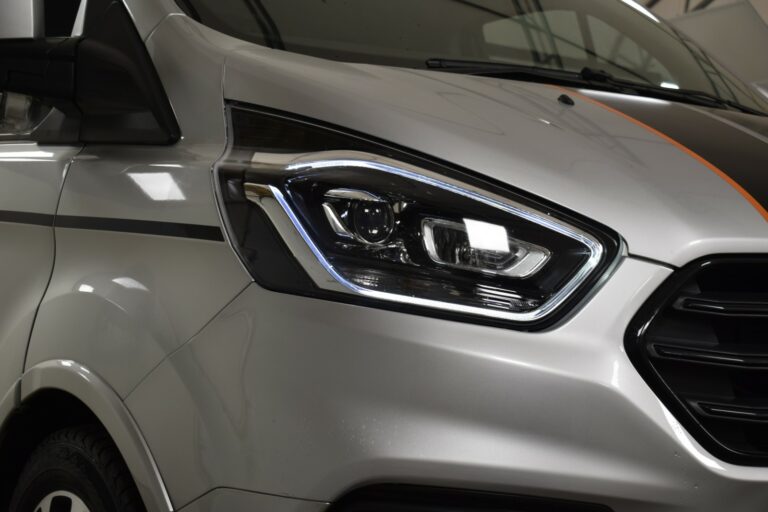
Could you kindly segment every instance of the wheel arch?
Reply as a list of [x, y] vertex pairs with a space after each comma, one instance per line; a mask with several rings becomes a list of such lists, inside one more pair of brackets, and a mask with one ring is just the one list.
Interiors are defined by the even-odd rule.
[[[67, 416], [42, 433], [53, 433], [48, 430], [62, 428], [74, 422], [96, 421], [105, 429], [119, 450], [134, 480], [148, 512], [173, 512], [173, 506], [160, 473], [138, 426], [118, 395], [106, 382], [83, 365], [71, 360], [52, 360], [35, 365], [27, 370], [0, 402], [0, 473], [14, 470], [11, 466], [19, 464], [19, 456], [27, 455], [34, 446], [30, 446], [30, 437], [33, 443], [41, 441], [30, 422], [64, 410]], [[8, 499], [8, 489], [0, 489], [0, 500]]]

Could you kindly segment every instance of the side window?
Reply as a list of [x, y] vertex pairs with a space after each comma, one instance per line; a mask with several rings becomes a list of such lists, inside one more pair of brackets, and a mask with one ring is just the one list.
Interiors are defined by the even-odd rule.
[[587, 59], [587, 55], [576, 12], [571, 11], [553, 10], [500, 19], [488, 23], [483, 26], [483, 36], [487, 46], [488, 57], [492, 59], [517, 61], [528, 64], [532, 61], [536, 63], [558, 66], [562, 64], [564, 68], [581, 67]]
[[[45, 105], [34, 97], [0, 90], [0, 141], [7, 140], [27, 140], [35, 130], [46, 118], [53, 111], [52, 107]], [[71, 36], [81, 0], [44, 0], [44, 33], [47, 38], [67, 37]]]
[[636, 80], [640, 78], [656, 84], [672, 80], [673, 74], [655, 58], [633, 40], [627, 37], [616, 29], [598, 18], [587, 16], [588, 24], [593, 41], [596, 56], [600, 66], [618, 77], [630, 80]]
[[46, 106], [29, 96], [13, 93], [4, 93], [0, 92], [0, 140], [19, 140], [28, 137], [42, 122], [52, 110], [51, 107]]
[[72, 33], [77, 13], [81, 0], [45, 0], [44, 5], [44, 32], [46, 37], [69, 37]]

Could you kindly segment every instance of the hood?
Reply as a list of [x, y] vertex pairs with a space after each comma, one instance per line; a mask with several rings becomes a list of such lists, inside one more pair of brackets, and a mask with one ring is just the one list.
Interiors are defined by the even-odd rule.
[[[625, 238], [630, 254], [678, 266], [705, 255], [724, 253], [768, 252], [768, 119], [659, 100], [593, 91], [569, 91], [553, 86], [437, 72], [334, 62], [245, 44], [227, 57], [224, 87], [225, 98], [293, 113], [358, 131], [470, 169], [556, 203], [608, 226]], [[570, 93], [576, 104], [567, 106], [557, 100], [563, 93]]]

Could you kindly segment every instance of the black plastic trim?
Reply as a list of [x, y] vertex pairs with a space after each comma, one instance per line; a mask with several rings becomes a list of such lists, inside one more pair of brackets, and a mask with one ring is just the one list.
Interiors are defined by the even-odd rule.
[[671, 359], [700, 364], [747, 369], [764, 370], [768, 369], [768, 353], [729, 352], [723, 351], [698, 349], [664, 342], [657, 342], [651, 341], [652, 356], [664, 359]]
[[56, 228], [68, 228], [142, 234], [194, 239], [221, 242], [225, 240], [220, 227], [155, 221], [109, 218], [81, 217], [76, 216], [57, 216], [55, 222]]
[[383, 484], [356, 489], [332, 504], [329, 508], [329, 512], [612, 512], [612, 509], [604, 505], [584, 502], [522, 495], [494, 493], [469, 490], [390, 484]]
[[742, 299], [732, 300], [712, 297], [705, 294], [697, 295], [681, 296], [674, 305], [676, 309], [693, 313], [708, 315], [742, 317], [764, 317], [768, 316], [768, 301], [763, 298], [757, 299]]
[[719, 459], [736, 465], [762, 467], [768, 466], [768, 457], [737, 451], [727, 447], [710, 434], [697, 418], [686, 406], [686, 398], [678, 395], [673, 391], [654, 367], [652, 362], [653, 356], [647, 349], [647, 345], [654, 342], [646, 340], [647, 330], [653, 322], [666, 308], [671, 306], [679, 295], [682, 286], [705, 267], [715, 264], [731, 264], [763, 262], [768, 266], [768, 255], [750, 254], [723, 254], [709, 256], [693, 261], [671, 276], [656, 290], [636, 314], [629, 325], [625, 335], [625, 347], [630, 360], [646, 382], [680, 423], [706, 450]]
[[[619, 235], [608, 227], [513, 186], [437, 158], [349, 129], [301, 115], [266, 107], [227, 100], [227, 107], [248, 111], [257, 115], [275, 118], [325, 131], [336, 139], [347, 141], [347, 147], [332, 147], [323, 149], [357, 149], [389, 157], [424, 167], [453, 178], [525, 204], [586, 231], [597, 237], [605, 249], [603, 259], [592, 274], [572, 296], [546, 317], [535, 322], [515, 322], [452, 312], [431, 308], [385, 301], [312, 287], [287, 289], [279, 286], [259, 275], [259, 269], [252, 268], [239, 247], [234, 247], [258, 284], [269, 290], [363, 306], [430, 317], [532, 332], [545, 330], [554, 327], [565, 319], [603, 283], [620, 261], [623, 242]], [[284, 248], [292, 261], [288, 268], [302, 267], [285, 246]], [[245, 168], [239, 164], [225, 170], [230, 173], [245, 172]], [[235, 136], [230, 120], [229, 130], [230, 150]], [[276, 151], [300, 151], [300, 148], [272, 148]], [[224, 222], [232, 235], [232, 223], [229, 219]], [[281, 238], [277, 236], [276, 243], [285, 245]], [[230, 236], [231, 241], [238, 240], [237, 236]], [[219, 170], [227, 166], [219, 164]]]
[[167, 145], [176, 143], [181, 137], [179, 126], [159, 76], [129, 13], [121, 0], [89, 0], [82, 39], [78, 47], [76, 67], [75, 93], [78, 106], [83, 114], [79, 140], [86, 143], [145, 144]]
[[692, 405], [703, 414], [715, 418], [732, 421], [745, 422], [768, 423], [768, 408], [764, 407], [753, 407], [736, 404], [707, 402], [703, 401], [691, 400]]

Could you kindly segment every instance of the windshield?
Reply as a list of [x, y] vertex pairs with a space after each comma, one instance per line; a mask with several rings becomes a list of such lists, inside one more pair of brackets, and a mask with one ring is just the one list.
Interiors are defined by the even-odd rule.
[[178, 0], [188, 14], [210, 27], [239, 38], [275, 48], [341, 61], [424, 68], [429, 59], [442, 59], [511, 64], [577, 72], [586, 68], [601, 69], [617, 78], [664, 88], [700, 91], [762, 111], [768, 110], [755, 91], [721, 67], [696, 46], [633, 0]]

